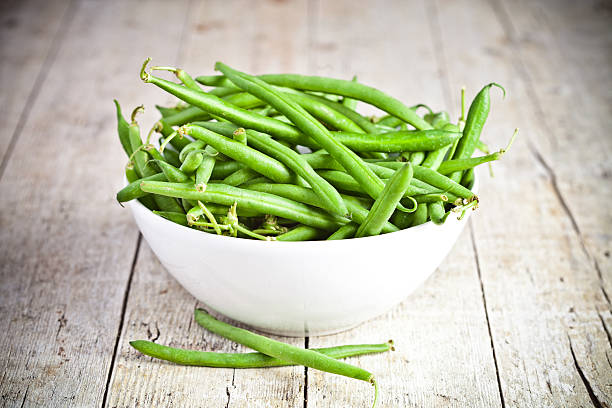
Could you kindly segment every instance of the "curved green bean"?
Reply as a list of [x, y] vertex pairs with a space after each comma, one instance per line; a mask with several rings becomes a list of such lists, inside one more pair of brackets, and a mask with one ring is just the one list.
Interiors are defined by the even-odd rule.
[[208, 202], [230, 206], [236, 202], [240, 209], [250, 210], [264, 214], [270, 214], [289, 219], [323, 230], [334, 230], [349, 221], [345, 218], [331, 215], [319, 209], [281, 197], [269, 194], [243, 189], [222, 184], [210, 183], [204, 192], [198, 192], [193, 185], [188, 184], [153, 181], [143, 181], [140, 186], [143, 191], [166, 196]]
[[[292, 363], [257, 352], [247, 353], [229, 353], [207, 352], [174, 348], [143, 340], [136, 340], [129, 343], [133, 348], [146, 355], [182, 365], [227, 368], [257, 368], [287, 366], [292, 365]], [[366, 344], [350, 345], [322, 348], [314, 348], [315, 351], [335, 359], [339, 359], [367, 354], [384, 352], [394, 349], [392, 341], [380, 344]]]
[[236, 342], [272, 357], [295, 364], [302, 365], [312, 368], [368, 382], [374, 385], [376, 384], [373, 374], [361, 368], [339, 361], [313, 350], [307, 349], [303, 349], [256, 334], [244, 329], [229, 325], [214, 318], [203, 310], [196, 309], [195, 314], [195, 318], [197, 323], [206, 329], [230, 340]]

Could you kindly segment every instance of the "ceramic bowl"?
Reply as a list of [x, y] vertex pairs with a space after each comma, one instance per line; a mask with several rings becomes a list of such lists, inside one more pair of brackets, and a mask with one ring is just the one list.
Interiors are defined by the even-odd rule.
[[[377, 236], [336, 241], [270, 242], [214, 235], [179, 225], [154, 214], [135, 199], [128, 204], [143, 236], [166, 269], [183, 287], [212, 310], [264, 332], [290, 336], [324, 335], [346, 330], [386, 312], [406, 298], [431, 275], [447, 255], [466, 224], [471, 210], [461, 221], [451, 214], [443, 225], [436, 225], [430, 222], [400, 231]], [[476, 178], [472, 191], [477, 192], [479, 182]]]

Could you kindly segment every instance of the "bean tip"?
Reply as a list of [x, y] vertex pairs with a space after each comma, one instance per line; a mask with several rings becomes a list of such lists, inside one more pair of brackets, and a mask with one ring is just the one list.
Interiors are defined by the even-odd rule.
[[146, 68], [151, 59], [150, 57], [147, 57], [142, 65], [140, 72], [140, 78], [145, 82], [149, 82], [150, 80], [150, 74], [146, 72]]

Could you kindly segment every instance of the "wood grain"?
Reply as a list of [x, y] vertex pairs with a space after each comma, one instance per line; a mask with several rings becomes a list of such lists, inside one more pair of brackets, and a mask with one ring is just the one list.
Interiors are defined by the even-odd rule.
[[[73, 19], [65, 28], [66, 34], [35, 101], [0, 182], [0, 203], [5, 210], [0, 216], [0, 258], [1, 294], [0, 346], [2, 350], [0, 392], [3, 404], [10, 406], [100, 406], [103, 399], [121, 317], [126, 286], [136, 245], [137, 231], [128, 213], [115, 203], [114, 194], [122, 178], [121, 170], [126, 160], [117, 143], [112, 98], [116, 97], [132, 106], [135, 101], [128, 97], [134, 88], [141, 57], [132, 52], [134, 43], [145, 53], [154, 51], [163, 57], [162, 41], [172, 42], [171, 32], [154, 32], [149, 25], [180, 12], [180, 6], [157, 2], [154, 7], [141, 9], [138, 3], [117, 1], [113, 2], [84, 2], [75, 6]], [[133, 16], [138, 15], [148, 22], [139, 25]], [[139, 91], [138, 100], [148, 95]]]
[[[364, 6], [344, 0], [246, 1], [72, 1], [36, 2], [32, 0], [0, 4], [0, 111], [5, 120], [0, 131], [0, 206], [0, 332], [0, 406], [148, 407], [153, 406], [297, 407], [368, 406], [374, 393], [368, 384], [300, 367], [242, 370], [182, 367], [148, 358], [134, 351], [127, 342], [140, 338], [184, 348], [242, 352], [248, 350], [204, 331], [193, 322], [193, 308], [200, 305], [162, 268], [125, 210], [113, 202], [126, 159], [116, 139], [112, 98], [118, 98], [126, 113], [143, 102], [148, 110], [138, 119], [145, 132], [158, 117], [152, 105], [176, 101], [153, 86], [140, 83], [136, 72], [147, 55], [157, 64], [181, 66], [193, 74], [212, 74], [217, 59], [252, 73], [294, 72], [358, 78], [406, 101], [426, 103], [457, 118], [460, 86], [467, 85], [469, 99], [490, 80], [502, 83], [510, 92], [504, 101], [496, 90], [492, 94], [492, 112], [482, 137], [494, 149], [504, 146], [515, 126], [522, 128], [517, 142], [501, 162], [494, 163], [495, 179], [480, 171], [482, 204], [447, 259], [422, 287], [387, 314], [336, 336], [280, 339], [305, 348], [395, 339], [396, 352], [348, 359], [376, 374], [381, 386], [381, 407], [413, 406], [500, 407], [612, 407], [612, 263], [611, 162], [612, 139], [606, 131], [612, 123], [610, 6], [602, 1], [543, 0], [538, 2], [494, 0], [377, 1]], [[380, 114], [379, 110], [359, 104], [365, 114]]]
[[[577, 355], [568, 338], [580, 343], [590, 341], [600, 372], [606, 362], [602, 358], [610, 347], [597, 312], [608, 303], [600, 290], [600, 279], [588, 254], [582, 248], [582, 237], [576, 231], [573, 218], [564, 208], [567, 197], [558, 190], [555, 174], [549, 168], [576, 167], [576, 158], [566, 161], [557, 159], [551, 154], [545, 154], [552, 164], [548, 166], [543, 163], [538, 147], [553, 132], [555, 139], [562, 140], [564, 130], [545, 125], [550, 114], [554, 118], [555, 105], [538, 105], [532, 96], [543, 93], [538, 83], [529, 81], [521, 70], [528, 69], [522, 62], [522, 55], [509, 42], [504, 26], [513, 23], [502, 16], [496, 15], [495, 8], [485, 3], [467, 10], [466, 3], [457, 1], [438, 6], [445, 52], [453, 63], [448, 72], [451, 83], [465, 83], [473, 92], [493, 78], [512, 91], [507, 101], [501, 101], [498, 96], [493, 98], [493, 108], [485, 139], [493, 140], [494, 145], [501, 146], [512, 131], [507, 124], [516, 123], [522, 130], [520, 139], [503, 161], [496, 165], [496, 178], [483, 187], [481, 211], [472, 221], [476, 249], [505, 405], [579, 406], [592, 404], [591, 385], [584, 381]], [[599, 402], [609, 404], [610, 390], [605, 377], [594, 375], [598, 380]], [[487, 32], [486, 36], [461, 28], [477, 25]], [[554, 71], [558, 78], [564, 74], [563, 65], [557, 60]], [[591, 182], [588, 177], [570, 178], [585, 187]], [[607, 225], [604, 217], [598, 227], [603, 233]], [[539, 48], [540, 56], [549, 54], [546, 49]], [[497, 208], [504, 208], [503, 213], [496, 212]], [[575, 327], [583, 327], [579, 335]]]
[[16, 1], [3, 1], [0, 5], [0, 74], [0, 115], [3, 119], [3, 125], [0, 129], [0, 176], [6, 166], [7, 150], [12, 149], [22, 130], [32, 104], [45, 81], [46, 73], [54, 59], [59, 45], [62, 41], [65, 34], [65, 26], [69, 24], [73, 15], [70, 9], [71, 4], [69, 0], [61, 1], [39, 2], [32, 0]]

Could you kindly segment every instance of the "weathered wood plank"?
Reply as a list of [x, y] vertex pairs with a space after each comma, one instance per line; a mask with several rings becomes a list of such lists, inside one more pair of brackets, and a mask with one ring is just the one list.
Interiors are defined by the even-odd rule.
[[[612, 19], [602, 3], [594, 1], [578, 3], [563, 1], [542, 3], [522, 2], [522, 7], [510, 7], [502, 2], [493, 3], [497, 15], [511, 19], [504, 27], [517, 60], [517, 69], [529, 87], [529, 96], [540, 117], [544, 137], [533, 141], [544, 165], [550, 167], [549, 171], [568, 214], [573, 220], [573, 226], [600, 277], [602, 290], [609, 303], [612, 296], [612, 261], [610, 255], [612, 248], [612, 213], [602, 204], [612, 199], [612, 189], [608, 188], [612, 172], [612, 139], [605, 130], [612, 126], [612, 94], [610, 90], [612, 83], [612, 40], [608, 32]], [[541, 49], [547, 50], [547, 64], [542, 64]]]
[[[40, 87], [44, 82], [45, 73], [50, 67], [44, 65], [52, 62], [65, 30], [64, 25], [69, 24], [72, 14], [69, 9], [71, 4], [70, 0], [43, 2], [14, 0], [16, 1], [3, 1], [0, 5], [0, 62], [0, 110], [3, 124], [0, 128], [0, 160], [4, 161], [6, 153], [12, 140], [16, 141], [27, 117], [30, 106], [35, 100]], [[0, 175], [5, 164], [0, 164]]]
[[[610, 348], [597, 311], [607, 307], [607, 302], [600, 289], [600, 281], [592, 262], [582, 249], [580, 237], [575, 231], [557, 189], [553, 175], [538, 157], [538, 147], [549, 143], [548, 136], [561, 141], [564, 130], [559, 122], [544, 124], [543, 116], [571, 112], [570, 106], [538, 106], [530, 93], [539, 90], [520, 73], [521, 51], [534, 44], [510, 45], [503, 27], [506, 23], [488, 3], [445, 2], [439, 9], [445, 52], [449, 59], [449, 78], [453, 85], [467, 84], [472, 95], [488, 81], [495, 80], [508, 87], [510, 97], [504, 102], [494, 95], [492, 113], [483, 138], [494, 146], [502, 146], [515, 125], [522, 128], [521, 136], [511, 152], [496, 166], [496, 178], [485, 183], [481, 193], [482, 203], [479, 214], [472, 220], [475, 241], [504, 399], [506, 406], [587, 406], [592, 403], [589, 387], [575, 361], [585, 355], [577, 352], [579, 339], [592, 347], [592, 359], [602, 359]], [[596, 374], [600, 401], [605, 402], [609, 397], [606, 381], [607, 369], [600, 365]], [[557, 60], [547, 68], [550, 82], [562, 83], [565, 70], [563, 60]], [[548, 47], [537, 47], [540, 62], [554, 60], [555, 51]], [[578, 157], [568, 157], [565, 163], [554, 162], [554, 166], [578, 167]], [[600, 234], [610, 228], [604, 218], [599, 226]], [[464, 29], [479, 26], [479, 31]], [[570, 347], [568, 334], [574, 346]]]
[[116, 97], [132, 106], [136, 99], [147, 100], [148, 90], [133, 86], [142, 57], [134, 53], [134, 47], [164, 57], [178, 36], [170, 24], [165, 32], [151, 29], [181, 15], [181, 6], [160, 1], [143, 8], [139, 2], [102, 2], [86, 2], [76, 5], [74, 19], [64, 27], [66, 35], [48, 72], [46, 80], [30, 107], [31, 111], [0, 183], [0, 205], [5, 209], [0, 216], [0, 315], [0, 347], [3, 356], [0, 360], [0, 399], [8, 406], [100, 406], [115, 344], [127, 280], [129, 275], [137, 237], [137, 230], [130, 221], [128, 213], [115, 203], [114, 194], [121, 181], [121, 167], [126, 160], [117, 141], [112, 98]]
[[[381, 389], [381, 406], [501, 406], [493, 358], [473, 252], [468, 235], [464, 233], [439, 270], [415, 293], [388, 314], [347, 332], [332, 336], [310, 338], [309, 347], [317, 347], [359, 342], [380, 342], [392, 337], [397, 345], [397, 351], [386, 355], [366, 356], [349, 360], [377, 374]], [[387, 2], [384, 7], [357, 8], [346, 2], [326, 2], [319, 5], [316, 35], [312, 51], [317, 57], [317, 74], [349, 77], [356, 72], [361, 81], [381, 88], [409, 103], [428, 103], [434, 110], [450, 109], [450, 103], [457, 103], [459, 92], [452, 96], [444, 90], [440, 50], [436, 48], [435, 34], [426, 4]], [[372, 399], [373, 389], [365, 383], [308, 369], [308, 406], [364, 406]]]
[[[126, 324], [121, 337], [121, 345], [109, 395], [108, 406], [128, 407], [143, 404], [149, 406], [171, 405], [201, 407], [221, 406], [232, 407], [273, 407], [302, 406], [304, 399], [304, 367], [290, 367], [259, 370], [239, 370], [208, 368], [182, 367], [161, 362], [140, 355], [127, 344], [129, 340], [149, 337], [160, 343], [180, 347], [212, 351], [243, 352], [250, 350], [207, 332], [193, 321], [193, 311], [196, 301], [164, 270], [146, 244], [145, 243], [139, 256], [126, 313]], [[165, 65], [178, 64], [194, 75], [212, 73], [216, 61], [223, 61], [250, 72], [266, 72], [303, 70], [307, 54], [300, 52], [307, 44], [307, 23], [300, 17], [307, 13], [306, 1], [281, 3], [263, 2], [227, 1], [220, 7], [211, 7], [210, 3], [202, 2], [192, 4], [178, 56], [172, 61], [153, 61]], [[155, 89], [156, 95], [147, 104], [168, 99], [162, 91]], [[281, 340], [304, 347], [304, 338], [285, 338]], [[160, 301], [160, 296], [168, 301]]]

